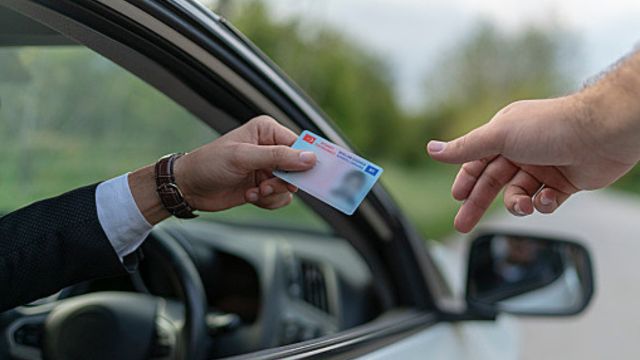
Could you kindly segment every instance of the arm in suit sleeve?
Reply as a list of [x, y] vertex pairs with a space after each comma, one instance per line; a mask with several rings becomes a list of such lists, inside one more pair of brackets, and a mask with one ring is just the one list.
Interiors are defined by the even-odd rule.
[[95, 197], [96, 184], [69, 192], [57, 197], [37, 202], [0, 218], [0, 312], [51, 294], [65, 287], [85, 280], [121, 274], [127, 272], [100, 224], [97, 213]]

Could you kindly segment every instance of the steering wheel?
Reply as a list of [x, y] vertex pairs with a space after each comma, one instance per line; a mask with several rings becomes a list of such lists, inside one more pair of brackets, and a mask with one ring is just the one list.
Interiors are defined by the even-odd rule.
[[[20, 326], [39, 326], [44, 329], [43, 354], [44, 359], [75, 359], [82, 358], [135, 360], [153, 358], [189, 360], [202, 360], [206, 357], [210, 342], [206, 326], [207, 304], [203, 285], [193, 261], [184, 249], [168, 234], [161, 229], [155, 229], [144, 246], [153, 246], [171, 268], [179, 283], [182, 303], [146, 294], [121, 292], [99, 292], [78, 296], [47, 305], [28, 309], [28, 313], [14, 321], [7, 330], [16, 334]], [[12, 353], [24, 358], [28, 353]]]

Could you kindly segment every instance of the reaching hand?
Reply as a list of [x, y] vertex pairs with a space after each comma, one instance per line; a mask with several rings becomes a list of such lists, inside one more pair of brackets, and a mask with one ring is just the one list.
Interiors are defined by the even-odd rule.
[[298, 191], [295, 186], [288, 184], [272, 175], [274, 169], [294, 171], [303, 171], [312, 168], [315, 164], [316, 158], [314, 153], [294, 150], [289, 147], [298, 138], [294, 133], [267, 116], [260, 116], [242, 126], [178, 159], [175, 165], [176, 181], [182, 190], [188, 203], [197, 210], [210, 211], [223, 210], [249, 202], [263, 208], [274, 209], [285, 206], [292, 201], [292, 192]]
[[[447, 143], [436, 141], [428, 142], [427, 150], [431, 157], [442, 162], [463, 164], [452, 186], [452, 194], [455, 199], [464, 201], [454, 221], [455, 228], [462, 232], [469, 232], [478, 222], [500, 191], [504, 188], [504, 205], [514, 215], [523, 216], [531, 214], [536, 209], [542, 213], [552, 213], [576, 191], [601, 188], [611, 184], [631, 169], [638, 160], [640, 152], [640, 133], [638, 129], [637, 112], [633, 122], [619, 112], [613, 111], [614, 106], [596, 105], [599, 98], [587, 92], [562, 98], [516, 102], [503, 109], [488, 123], [459, 138]], [[620, 101], [627, 104], [621, 96]]]

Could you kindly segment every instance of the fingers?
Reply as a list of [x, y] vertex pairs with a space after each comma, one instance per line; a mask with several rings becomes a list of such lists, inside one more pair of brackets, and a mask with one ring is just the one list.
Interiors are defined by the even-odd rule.
[[552, 213], [563, 203], [569, 198], [571, 194], [565, 193], [553, 188], [544, 187], [536, 196], [533, 201], [536, 209], [541, 213], [548, 214]]
[[504, 205], [508, 211], [517, 216], [524, 216], [532, 214], [534, 210], [534, 207], [532, 198], [543, 184], [525, 171], [520, 170], [506, 186], [504, 194]]
[[580, 190], [570, 182], [559, 169], [555, 167], [543, 166], [524, 165], [521, 166], [522, 170], [530, 174], [548, 187], [556, 189], [561, 192], [568, 194], [572, 194]]
[[458, 173], [454, 181], [452, 188], [452, 196], [459, 201], [465, 200], [475, 185], [479, 177], [485, 169], [489, 162], [490, 162], [494, 159], [492, 158], [478, 160], [463, 164]]
[[296, 150], [290, 148], [284, 145], [255, 145], [254, 144], [238, 144], [234, 153], [236, 166], [249, 171], [263, 169], [277, 169], [289, 171], [303, 171], [311, 169], [315, 164], [316, 160], [316, 156], [313, 152]]
[[278, 194], [290, 192], [296, 192], [298, 188], [293, 185], [289, 184], [278, 178], [274, 177], [263, 181], [258, 185], [259, 191], [259, 196], [264, 197], [269, 196], [273, 194]]
[[245, 201], [267, 209], [273, 209], [287, 205], [290, 201], [285, 200], [293, 194], [290, 193], [298, 191], [297, 187], [287, 183], [276, 177], [270, 177], [272, 178], [267, 178], [261, 181], [258, 186], [247, 190], [245, 193]]
[[464, 233], [471, 231], [475, 226], [504, 186], [511, 180], [518, 171], [518, 167], [503, 157], [498, 157], [488, 164], [476, 182], [462, 206], [460, 208], [454, 221], [454, 225], [457, 230]]
[[497, 155], [501, 152], [503, 141], [502, 137], [490, 123], [476, 129], [461, 137], [449, 142], [444, 142], [432, 140], [427, 145], [427, 151], [432, 158], [439, 161], [449, 163], [464, 163]]
[[290, 204], [293, 198], [292, 194], [287, 192], [283, 194], [277, 194], [263, 198], [258, 202], [255, 205], [262, 208], [272, 210], [278, 209], [286, 206]]
[[536, 209], [541, 213], [548, 214], [552, 213], [573, 194], [579, 191], [564, 175], [557, 167], [523, 166], [522, 169], [538, 180], [540, 183], [544, 184], [544, 188], [534, 196], [533, 203]]
[[[504, 201], [505, 206], [513, 215], [523, 216], [531, 214], [534, 209], [541, 213], [548, 214], [552, 213], [574, 193], [578, 191], [564, 176], [557, 168], [549, 167], [524, 166], [509, 184], [505, 190]], [[540, 189], [544, 184], [544, 188]]]
[[297, 135], [289, 129], [285, 127], [269, 116], [263, 115], [252, 119], [247, 125], [251, 127], [254, 127], [257, 138], [257, 144], [264, 145], [284, 145], [289, 146], [294, 143], [297, 138]]

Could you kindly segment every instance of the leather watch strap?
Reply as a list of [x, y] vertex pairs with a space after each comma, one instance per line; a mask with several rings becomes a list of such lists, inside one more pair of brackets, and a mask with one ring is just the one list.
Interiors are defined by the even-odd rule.
[[194, 209], [187, 203], [180, 189], [175, 182], [174, 169], [174, 164], [177, 159], [185, 154], [183, 153], [176, 153], [167, 155], [158, 160], [155, 166], [156, 189], [162, 203], [166, 210], [174, 216], [178, 218], [188, 219], [198, 217], [193, 213]]

